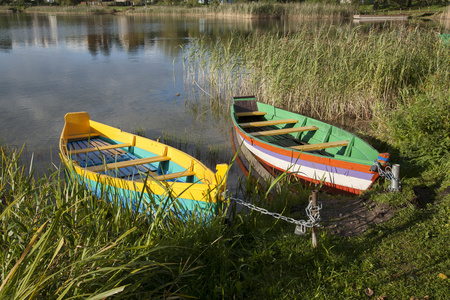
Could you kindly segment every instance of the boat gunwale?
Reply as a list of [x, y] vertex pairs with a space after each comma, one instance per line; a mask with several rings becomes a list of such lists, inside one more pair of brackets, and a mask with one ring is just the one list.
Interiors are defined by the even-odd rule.
[[[226, 188], [227, 171], [219, 173], [219, 169], [223, 170], [228, 168], [228, 164], [216, 164], [217, 172], [213, 172], [210, 168], [206, 167], [201, 161], [182, 151], [173, 147], [145, 137], [139, 137], [169, 150], [182, 155], [187, 159], [194, 162], [196, 168], [200, 168], [203, 175], [209, 175], [202, 179], [194, 175], [197, 181], [193, 182], [185, 182], [158, 180], [150, 176], [146, 178], [138, 177], [144, 181], [141, 182], [126, 178], [121, 178], [95, 172], [88, 170], [88, 167], [83, 167], [70, 157], [70, 151], [67, 144], [70, 140], [70, 136], [64, 136], [67, 126], [66, 121], [60, 137], [59, 146], [61, 159], [67, 167], [73, 168], [77, 176], [116, 188], [132, 191], [143, 191], [147, 194], [146, 188], [150, 189], [151, 193], [158, 195], [166, 194], [169, 189], [173, 196], [192, 200], [213, 203], [220, 203], [222, 197], [219, 193]], [[114, 127], [91, 120], [89, 120], [90, 129], [96, 137], [102, 136], [106, 139], [116, 142], [125, 143], [125, 141], [116, 140], [94, 127], [97, 124], [107, 127], [120, 133], [132, 137], [138, 137], [136, 135], [126, 132]], [[133, 145], [131, 146], [156, 155], [156, 152]], [[173, 163], [183, 168], [183, 165], [178, 162], [178, 158], [174, 159], [170, 158]], [[188, 196], [196, 193], [200, 193], [204, 196], [200, 198]], [[185, 169], [188, 173], [191, 166]]]
[[[324, 163], [324, 160], [328, 160], [330, 166], [336, 166], [353, 169], [354, 167], [361, 168], [361, 170], [366, 170], [367, 166], [371, 166], [374, 161], [369, 159], [352, 158], [352, 157], [336, 154], [332, 157], [319, 154], [302, 151], [293, 148], [285, 147], [268, 142], [258, 136], [254, 136], [247, 132], [242, 128], [240, 126], [234, 114], [235, 112], [233, 105], [231, 106], [232, 112], [232, 119], [235, 129], [248, 141], [252, 144], [256, 144], [261, 147], [270, 151], [278, 153], [285, 156], [301, 158], [313, 162]], [[363, 140], [355, 135], [343, 129], [339, 128], [341, 130], [347, 133], [351, 136], [362, 141], [376, 152], [379, 153], [373, 147]], [[328, 124], [318, 120], [315, 121], [337, 128], [336, 126]], [[292, 154], [296, 152], [296, 155]]]

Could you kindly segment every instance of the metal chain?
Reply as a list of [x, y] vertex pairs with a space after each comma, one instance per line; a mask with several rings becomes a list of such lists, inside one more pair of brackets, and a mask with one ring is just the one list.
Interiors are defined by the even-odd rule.
[[[376, 170], [382, 178], [383, 177], [392, 182], [393, 181], [397, 181], [399, 186], [401, 185], [401, 183], [400, 179], [396, 178], [392, 172], [390, 167], [388, 165], [385, 169], [385, 170], [382, 169], [380, 163], [376, 160], [374, 160], [374, 164], [372, 166], [371, 170], [375, 170], [373, 169], [376, 168]], [[391, 190], [391, 187], [390, 188]]]
[[322, 208], [322, 204], [320, 201], [318, 206], [312, 206], [312, 201], [310, 201], [308, 205], [305, 209], [307, 216], [309, 220], [305, 221], [306, 220], [296, 220], [290, 217], [287, 217], [277, 213], [270, 212], [266, 209], [258, 207], [254, 205], [243, 200], [226, 195], [226, 198], [233, 200], [242, 205], [246, 207], [259, 212], [263, 214], [266, 214], [278, 219], [297, 225], [297, 229], [302, 233], [306, 232], [306, 228], [320, 227], [319, 223], [321, 219], [320, 215], [320, 211]]

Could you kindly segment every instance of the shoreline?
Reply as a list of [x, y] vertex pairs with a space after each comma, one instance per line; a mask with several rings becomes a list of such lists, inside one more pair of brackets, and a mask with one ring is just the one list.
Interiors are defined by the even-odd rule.
[[151, 5], [145, 6], [129, 6], [93, 5], [87, 6], [83, 5], [71, 6], [32, 6], [26, 7], [4, 6], [0, 6], [0, 12], [13, 13], [42, 14], [90, 14], [135, 15], [180, 15], [196, 17], [200, 16], [228, 18], [265, 19], [300, 18], [315, 19], [328, 18], [348, 18], [358, 20], [366, 19], [370, 17], [371, 19], [398, 20], [400, 15], [402, 20], [415, 19], [450, 19], [450, 6], [444, 7], [440, 10], [431, 11], [411, 10], [406, 12], [401, 10], [384, 12], [380, 11], [370, 14], [355, 13], [354, 7], [350, 5], [324, 5], [299, 3], [291, 4], [240, 4], [213, 6], [188, 7], [184, 6]]

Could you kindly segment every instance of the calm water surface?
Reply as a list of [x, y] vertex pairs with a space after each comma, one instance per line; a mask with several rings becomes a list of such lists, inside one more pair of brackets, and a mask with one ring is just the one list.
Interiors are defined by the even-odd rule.
[[208, 148], [225, 149], [225, 155], [210, 163], [201, 158], [209, 167], [214, 167], [213, 163], [229, 162], [232, 156], [230, 144], [230, 127], [212, 117], [208, 107], [192, 108], [192, 85], [186, 84], [183, 66], [183, 56], [193, 37], [207, 34], [215, 38], [228, 36], [233, 32], [248, 32], [258, 30], [296, 30], [284, 24], [272, 23], [266, 20], [258, 23], [254, 21], [216, 20], [198, 18], [137, 16], [87, 15], [41, 15], [0, 13], [0, 143], [21, 147], [25, 144], [28, 157], [33, 153], [42, 163], [60, 162], [57, 153], [58, 141], [63, 125], [64, 116], [67, 112], [87, 111], [94, 120], [117, 127], [129, 132], [144, 131], [147, 137], [155, 139], [165, 134], [196, 140], [208, 141], [201, 147]]
[[229, 162], [232, 156], [230, 145], [230, 128], [212, 117], [207, 106], [198, 112], [201, 116], [192, 113], [195, 109], [186, 105], [190, 100], [184, 88], [191, 94], [192, 86], [188, 87], [184, 81], [183, 61], [184, 49], [188, 49], [191, 38], [204, 34], [220, 37], [234, 31], [252, 31], [257, 25], [248, 22], [242, 23], [173, 17], [91, 15], [37, 15], [0, 13], [0, 143], [21, 147], [25, 144], [27, 158], [34, 154], [34, 160], [46, 165], [59, 164], [58, 151], [58, 139], [64, 123], [64, 116], [67, 112], [87, 111], [93, 120], [108, 124], [129, 132], [144, 131], [147, 137], [156, 139], [164, 134], [186, 138], [191, 141], [207, 141], [200, 147], [221, 149], [222, 155], [208, 165], [212, 168], [216, 163]]

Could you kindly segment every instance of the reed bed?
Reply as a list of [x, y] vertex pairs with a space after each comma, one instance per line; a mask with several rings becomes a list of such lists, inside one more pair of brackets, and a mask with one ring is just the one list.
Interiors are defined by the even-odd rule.
[[368, 30], [364, 27], [323, 25], [322, 27], [312, 28], [305, 25], [296, 32], [289, 34], [251, 34], [247, 36], [236, 35], [227, 40], [209, 41], [205, 38], [197, 39], [188, 57], [188, 78], [197, 85], [204, 85], [210, 94], [228, 98], [235, 95], [256, 94], [260, 100], [323, 119], [331, 120], [342, 117], [369, 119], [381, 111], [394, 109], [407, 99], [406, 94], [420, 91], [426, 88], [445, 90], [449, 88], [449, 51], [435, 35], [421, 29], [402, 26], [380, 31], [374, 29]]
[[58, 7], [50, 6], [35, 6], [27, 7], [25, 11], [29, 12], [74, 13], [118, 13], [137, 14], [168, 15], [204, 16], [215, 17], [240, 18], [271, 18], [278, 19], [282, 18], [305, 19], [337, 19], [351, 16], [353, 10], [351, 5], [340, 5], [313, 3], [289, 3], [285, 4], [277, 3], [264, 3], [256, 2], [254, 3], [239, 3], [227, 5], [191, 6], [192, 7], [181, 6], [159, 5], [154, 5], [131, 7], [125, 7], [105, 5], [100, 6], [96, 5], [83, 5]]
[[228, 162], [232, 156], [230, 147], [227, 143], [219, 145], [220, 144], [212, 144], [206, 140], [202, 137], [197, 137], [188, 136], [187, 130], [184, 135], [176, 134], [172, 134], [167, 132], [163, 132], [162, 137], [162, 142], [168, 145], [176, 148], [191, 155], [196, 158], [200, 160], [207, 166], [211, 169], [214, 170], [217, 164]]
[[[161, 242], [179, 228], [183, 228], [187, 225], [176, 219], [168, 219], [164, 217], [168, 211], [163, 209], [153, 209], [151, 214], [137, 213], [131, 204], [125, 205], [115, 198], [105, 202], [108, 191], [103, 191], [100, 199], [85, 190], [77, 180], [70, 180], [71, 184], [65, 184], [60, 170], [40, 178], [33, 177], [33, 166], [28, 167], [19, 163], [20, 152], [1, 147], [0, 186], [0, 279], [0, 299], [69, 299], [80, 298], [101, 299], [120, 294], [119, 298], [168, 298], [172, 296], [183, 297], [183, 286], [178, 284], [195, 269], [189, 259], [180, 261], [175, 251], [168, 249], [182, 246]], [[203, 222], [193, 219], [187, 222], [192, 230], [199, 229]]]
[[[235, 291], [240, 279], [226, 282], [230, 271], [237, 268], [233, 252], [238, 250], [230, 244], [236, 236], [236, 231], [225, 224], [223, 214], [208, 222], [208, 226], [194, 218], [190, 219], [164, 218], [168, 210], [143, 207], [142, 211], [150, 213], [139, 213], [130, 205], [125, 205], [116, 198], [105, 201], [112, 193], [103, 190], [99, 198], [89, 192], [76, 179], [68, 177], [70, 184], [66, 184], [62, 170], [57, 170], [44, 177], [33, 176], [33, 167], [21, 164], [20, 159], [21, 152], [1, 146], [0, 185], [0, 299], [96, 299], [115, 298], [120, 299], [187, 298], [208, 295], [212, 297], [220, 295], [220, 282], [224, 283], [228, 293]], [[289, 189], [285, 189], [282, 196], [286, 201], [267, 202], [267, 193], [245, 180], [241, 183], [244, 195], [246, 190], [255, 191], [253, 195], [247, 192], [256, 203], [271, 209], [286, 210]], [[251, 213], [245, 217], [234, 208], [231, 213], [238, 227], [250, 221], [245, 227], [251, 229], [266, 223], [274, 225], [270, 218], [263, 218], [258, 221], [259, 213]], [[306, 195], [303, 200], [296, 198], [290, 205], [305, 204]], [[207, 277], [216, 278], [205, 283]]]
[[[237, 207], [231, 207], [230, 214], [232, 223], [224, 223], [221, 216], [211, 222], [210, 226], [201, 226], [194, 221], [185, 223], [158, 221], [146, 214], [135, 213], [128, 207], [105, 201], [92, 195], [75, 183], [69, 186], [64, 183], [59, 172], [53, 172], [47, 177], [38, 178], [31, 176], [34, 168], [18, 164], [20, 152], [2, 147], [0, 171], [0, 299], [133, 299], [216, 298], [263, 299], [308, 298], [329, 299], [337, 297], [363, 299], [369, 287], [377, 297], [401, 298], [406, 295], [412, 297], [444, 299], [448, 294], [448, 268], [450, 259], [448, 253], [450, 199], [448, 195], [435, 205], [419, 210], [407, 205], [389, 222], [372, 227], [358, 237], [345, 238], [330, 234], [325, 229], [319, 232], [319, 248], [311, 248], [310, 236], [298, 236], [293, 234], [295, 226], [256, 211], [240, 213]], [[278, 212], [298, 220], [305, 218], [304, 211], [310, 191], [281, 179], [273, 183], [243, 180], [236, 191], [245, 199], [272, 212]], [[407, 193], [384, 193], [377, 198], [405, 198]], [[271, 189], [276, 184], [282, 184], [280, 189]], [[427, 251], [417, 251], [418, 245]]]
[[280, 3], [256, 2], [254, 3], [237, 3], [221, 5], [197, 6], [189, 7], [165, 6], [155, 6], [137, 7], [126, 12], [132, 14], [169, 14], [196, 15], [218, 17], [245, 18], [271, 18], [278, 19], [283, 18], [306, 19], [336, 19], [351, 16], [353, 10], [351, 5], [338, 5], [314, 3], [288, 3], [284, 4]]
[[87, 13], [92, 14], [111, 14], [115, 13], [120, 10], [124, 10], [123, 8], [110, 6], [84, 5], [79, 5], [77, 6], [31, 6], [26, 8], [24, 12], [37, 13], [58, 13], [65, 14], [63, 13], [70, 14], [83, 14]]

